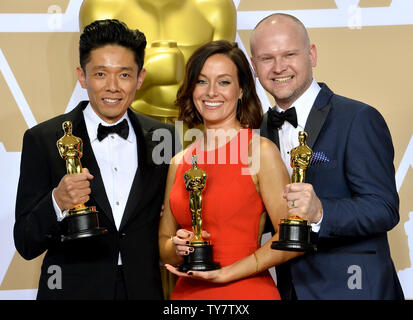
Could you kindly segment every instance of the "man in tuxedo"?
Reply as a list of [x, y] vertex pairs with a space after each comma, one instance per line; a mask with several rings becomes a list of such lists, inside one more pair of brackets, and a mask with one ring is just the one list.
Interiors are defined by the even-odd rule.
[[334, 94], [324, 83], [317, 83], [313, 78], [312, 69], [317, 65], [317, 53], [315, 45], [311, 44], [305, 26], [295, 17], [284, 14], [273, 14], [260, 21], [255, 28], [251, 37], [251, 58], [255, 72], [265, 90], [275, 98], [276, 106], [266, 112], [260, 133], [278, 145], [283, 159], [291, 174], [289, 151], [298, 145], [298, 131], [308, 132], [308, 145], [314, 152], [313, 159], [306, 173], [306, 182], [286, 185], [285, 195], [290, 216], [297, 215], [310, 220], [317, 239], [318, 252], [310, 252], [276, 268], [277, 284], [283, 299], [403, 299], [403, 293], [391, 258], [387, 234], [399, 221], [399, 198], [396, 190], [393, 161], [394, 153], [390, 132], [383, 118], [377, 110], [363, 103]]
[[[143, 66], [146, 41], [144, 34], [137, 30], [131, 30], [123, 23], [116, 20], [96, 21], [85, 27], [79, 41], [80, 65], [77, 69], [78, 78], [82, 87], [88, 90], [89, 101], [83, 101], [72, 111], [39, 124], [25, 132], [21, 160], [21, 169], [16, 204], [16, 220], [14, 228], [15, 246], [24, 259], [32, 259], [47, 251], [42, 264], [37, 299], [162, 299], [158, 246], [158, 227], [169, 161], [160, 164], [154, 151], [156, 144], [151, 137], [157, 129], [166, 130], [174, 141], [173, 127], [134, 112], [129, 108], [145, 77]], [[64, 225], [68, 210], [84, 202], [88, 206], [96, 206], [100, 227], [108, 229], [106, 234], [61, 242], [61, 237], [66, 231]], [[74, 136], [83, 140], [82, 172], [67, 175], [65, 162], [60, 155], [55, 142], [64, 135], [61, 124], [66, 121], [72, 122]], [[173, 142], [170, 150], [176, 150]]]

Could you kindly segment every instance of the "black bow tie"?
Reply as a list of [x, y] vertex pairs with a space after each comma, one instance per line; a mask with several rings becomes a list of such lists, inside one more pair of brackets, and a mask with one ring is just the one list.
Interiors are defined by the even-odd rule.
[[298, 124], [297, 120], [297, 116], [296, 112], [295, 107], [293, 107], [288, 109], [284, 112], [278, 112], [275, 110], [271, 108], [268, 111], [268, 118], [273, 127], [276, 129], [280, 128], [283, 124], [285, 120], [289, 122], [296, 128]]
[[126, 119], [124, 119], [124, 120], [116, 125], [112, 126], [104, 126], [100, 123], [98, 127], [97, 137], [99, 141], [101, 141], [105, 138], [106, 138], [108, 134], [115, 133], [117, 134], [124, 139], [128, 139], [127, 138], [129, 134], [129, 127], [128, 123]]

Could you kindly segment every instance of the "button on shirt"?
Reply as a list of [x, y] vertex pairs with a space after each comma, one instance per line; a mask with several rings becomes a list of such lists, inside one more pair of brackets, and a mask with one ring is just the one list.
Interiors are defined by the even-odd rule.
[[[298, 146], [299, 145], [298, 136], [299, 131], [304, 131], [305, 125], [310, 112], [318, 94], [321, 89], [317, 82], [313, 78], [313, 80], [310, 86], [290, 107], [296, 107], [298, 126], [295, 128], [287, 121], [278, 129], [280, 152], [282, 159], [286, 166], [290, 176], [292, 175], [292, 169], [290, 163], [290, 150]], [[312, 231], [318, 232], [321, 223], [321, 219], [317, 224], [312, 224]], [[286, 111], [277, 106], [276, 105], [277, 112]]]

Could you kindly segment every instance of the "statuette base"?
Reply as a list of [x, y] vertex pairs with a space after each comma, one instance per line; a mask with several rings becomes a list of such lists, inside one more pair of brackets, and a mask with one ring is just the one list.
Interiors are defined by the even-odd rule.
[[105, 228], [99, 227], [98, 215], [95, 207], [87, 207], [77, 210], [70, 210], [68, 215], [63, 221], [67, 230], [66, 234], [61, 236], [61, 241], [63, 242], [77, 239], [106, 234], [109, 231]]
[[220, 264], [213, 261], [212, 256], [212, 249], [213, 245], [207, 244], [209, 245], [198, 246], [200, 245], [189, 245], [189, 247], [194, 249], [194, 251], [188, 255], [184, 257], [184, 263], [178, 267], [179, 271], [186, 272], [190, 270], [197, 271], [206, 271], [215, 270], [220, 268]]
[[286, 251], [307, 252], [316, 251], [316, 245], [311, 242], [311, 227], [306, 219], [282, 219], [279, 225], [279, 229], [280, 235], [279, 241], [272, 242], [271, 248], [273, 249]]

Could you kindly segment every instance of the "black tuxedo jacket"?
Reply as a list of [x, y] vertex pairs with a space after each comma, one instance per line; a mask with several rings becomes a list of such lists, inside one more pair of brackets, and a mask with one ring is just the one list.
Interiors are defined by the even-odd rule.
[[[173, 142], [175, 138], [173, 127], [129, 110], [128, 114], [137, 138], [138, 167], [119, 229], [117, 230], [98, 166], [88, 136], [82, 110], [87, 106], [88, 102], [83, 100], [73, 111], [44, 122], [26, 131], [24, 136], [21, 160], [21, 165], [16, 204], [16, 219], [14, 229], [15, 246], [23, 258], [32, 259], [47, 251], [41, 269], [38, 294], [38, 299], [113, 299], [114, 294], [119, 251], [122, 259], [127, 292], [130, 299], [162, 299], [162, 292], [159, 267], [158, 238], [158, 226], [169, 161], [158, 165], [151, 155], [156, 143], [152, 137], [154, 131], [161, 128], [168, 130]], [[62, 123], [70, 120], [73, 124], [73, 134], [83, 139], [83, 149], [82, 166], [88, 169], [94, 177], [91, 181], [91, 196], [86, 205], [98, 207], [100, 225], [107, 228], [109, 233], [105, 235], [69, 241], [63, 243], [59, 240], [62, 233], [62, 223], [58, 223], [52, 201], [52, 192], [66, 173], [65, 162], [60, 156], [55, 142], [63, 136]], [[61, 289], [52, 286], [54, 270], [61, 270]], [[171, 150], [173, 155], [175, 148], [174, 142]]]
[[[307, 143], [314, 153], [312, 162], [306, 172], [306, 181], [312, 185], [323, 206], [324, 214], [318, 236], [318, 252], [308, 253], [277, 267], [277, 284], [283, 299], [291, 297], [292, 287], [299, 299], [403, 299], [403, 293], [391, 258], [387, 234], [399, 221], [399, 200], [395, 183], [395, 175], [393, 163], [394, 153], [392, 141], [389, 130], [383, 118], [377, 110], [370, 106], [335, 94], [324, 84], [320, 84], [321, 88], [308, 117], [305, 128], [308, 133]], [[271, 127], [266, 113], [260, 133], [279, 145], [278, 131]]]

